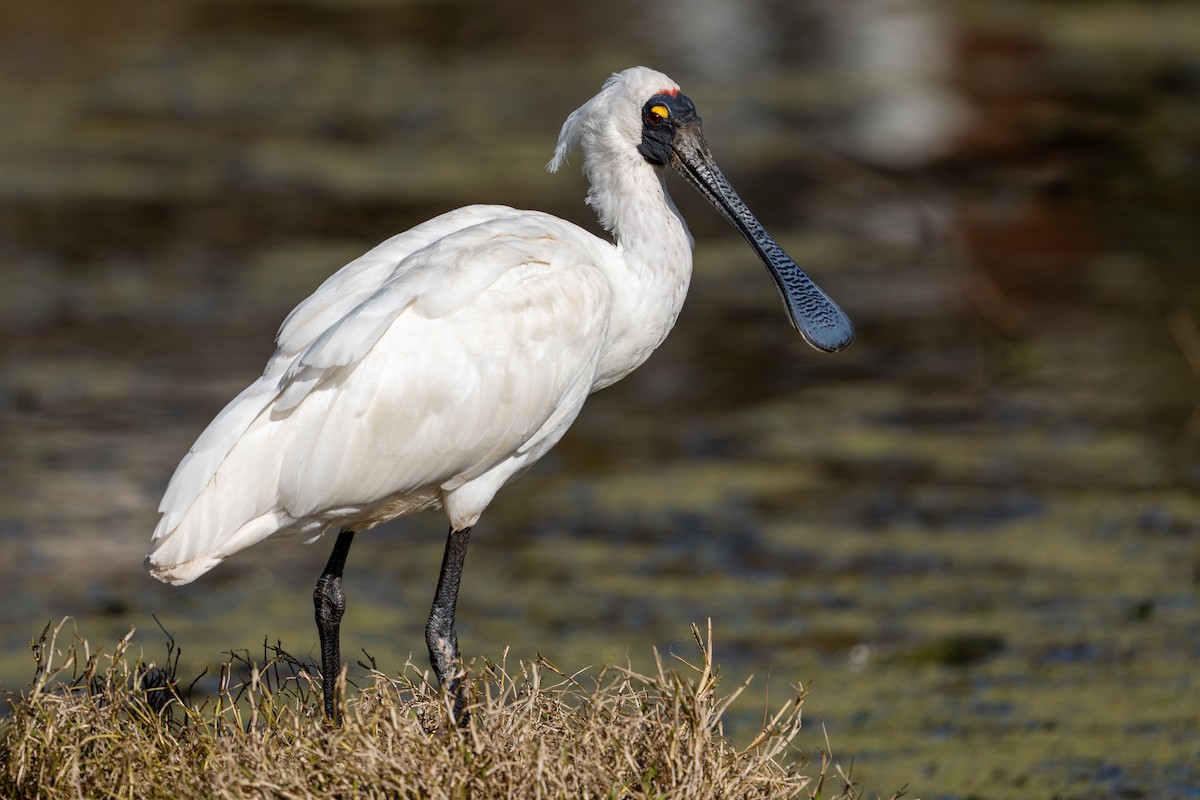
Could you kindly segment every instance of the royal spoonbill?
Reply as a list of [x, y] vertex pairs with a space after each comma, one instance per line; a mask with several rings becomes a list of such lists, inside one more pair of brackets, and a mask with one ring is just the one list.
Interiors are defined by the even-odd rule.
[[679, 314], [691, 278], [693, 238], [666, 190], [665, 167], [671, 165], [735, 226], [768, 267], [793, 325], [814, 348], [836, 353], [854, 338], [850, 321], [766, 233], [720, 172], [704, 141], [695, 105], [671, 78], [648, 68], [636, 67], [610, 76], [597, 95], [567, 117], [547, 169], [557, 171], [574, 147], [582, 148], [591, 204], [612, 242], [546, 213], [479, 204], [451, 211], [387, 240], [335, 273], [286, 317], [277, 335], [277, 348], [260, 377], [220, 411], [182, 460], [166, 489], [145, 567], [160, 581], [185, 585], [237, 552], [272, 535], [294, 534], [310, 541], [336, 530], [336, 541], [313, 594], [320, 644], [325, 713], [335, 720], [335, 679], [340, 670], [339, 627], [344, 613], [343, 570], [355, 532], [425, 509], [441, 507], [449, 521], [448, 539], [426, 631], [431, 664], [460, 721], [465, 719], [465, 690], [455, 626], [455, 609], [470, 532], [500, 487], [528, 468], [558, 442], [592, 392], [613, 384], [639, 366], [662, 343]]

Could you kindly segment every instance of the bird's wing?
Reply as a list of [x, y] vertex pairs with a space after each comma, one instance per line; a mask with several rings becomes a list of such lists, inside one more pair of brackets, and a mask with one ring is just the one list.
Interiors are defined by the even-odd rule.
[[[281, 335], [280, 348], [264, 376], [221, 412], [177, 470], [165, 496], [148, 566], [162, 578], [185, 583], [236, 551], [283, 528], [318, 533], [325, 525], [355, 517], [372, 522], [439, 502], [442, 484], [454, 488], [551, 436], [555, 442], [583, 402], [605, 344], [612, 290], [599, 263], [610, 256], [604, 243], [555, 218], [531, 212], [512, 212], [501, 224], [478, 223], [449, 234], [408, 255], [378, 287], [342, 313], [328, 312], [340, 302], [328, 281], [317, 294], [329, 291], [332, 297], [305, 321], [294, 312]], [[325, 314], [329, 324], [316, 336], [297, 333]], [[289, 358], [286, 346], [307, 337], [312, 341]]]
[[450, 211], [390, 238], [337, 271], [285, 318], [276, 337], [277, 347], [261, 377], [231, 401], [214, 419], [192, 446], [170, 482], [159, 509], [164, 515], [154, 537], [172, 528], [179, 516], [191, 503], [212, 477], [216, 469], [249, 426], [280, 393], [282, 376], [315, 340], [346, 317], [353, 315], [358, 305], [369, 300], [388, 282], [399, 283], [418, 265], [428, 263], [428, 258], [409, 259], [416, 253], [445, 237], [485, 222], [506, 219], [523, 213], [506, 206], [473, 205]]
[[525, 213], [506, 206], [486, 205], [473, 205], [447, 212], [388, 239], [333, 274], [311, 295], [294, 308], [282, 323], [276, 338], [278, 348], [266, 372], [285, 367], [319, 336], [383, 286], [386, 282], [399, 280], [413, 265], [405, 261], [409, 256], [454, 233], [483, 223], [506, 219]]
[[[404, 258], [373, 292], [357, 292], [347, 302], [337, 298], [315, 316], [321, 325], [307, 324], [282, 330], [277, 351], [265, 375], [278, 375], [282, 393], [276, 404], [276, 412], [290, 409], [333, 371], [360, 362], [399, 315], [412, 307], [420, 316], [431, 319], [441, 318], [470, 303], [514, 267], [555, 257], [562, 261], [569, 260], [572, 246], [579, 247], [576, 227], [543, 213], [505, 209], [506, 213], [447, 233]], [[326, 293], [324, 285], [314, 296]]]
[[[573, 420], [592, 382], [607, 330], [610, 290], [604, 276], [591, 265], [556, 263], [527, 260], [475, 297], [448, 310], [425, 309], [424, 297], [395, 318], [352, 369], [330, 365], [291, 413], [312, 421], [298, 423], [314, 435], [291, 439], [284, 459], [280, 485], [281, 505], [295, 518], [308, 518], [338, 507], [366, 505], [393, 495], [446, 485], [456, 487], [539, 442], [548, 421], [565, 413]], [[432, 306], [451, 300], [429, 297]]]

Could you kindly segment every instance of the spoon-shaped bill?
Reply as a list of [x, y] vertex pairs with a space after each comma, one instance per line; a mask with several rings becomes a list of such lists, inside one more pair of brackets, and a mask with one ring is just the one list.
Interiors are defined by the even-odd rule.
[[736, 193], [716, 164], [703, 138], [699, 125], [681, 126], [674, 137], [671, 165], [713, 204], [722, 215], [734, 225], [759, 255], [771, 274], [793, 325], [807, 342], [816, 349], [832, 353], [842, 350], [853, 341], [854, 331], [851, 321], [838, 305], [810, 279], [807, 275], [770, 236]]

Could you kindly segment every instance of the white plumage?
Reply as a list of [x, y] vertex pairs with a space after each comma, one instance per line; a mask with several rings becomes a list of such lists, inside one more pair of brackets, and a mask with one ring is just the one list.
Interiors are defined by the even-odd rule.
[[390, 518], [433, 506], [443, 506], [456, 529], [472, 526], [499, 487], [546, 452], [562, 436], [594, 386], [614, 381], [629, 369], [598, 371], [611, 339], [643, 338], [645, 333], [609, 329], [613, 296], [608, 275], [622, 264], [613, 246], [549, 214], [475, 205], [451, 212], [386, 242], [336, 273], [286, 319], [279, 333], [278, 348], [261, 377], [217, 415], [178, 468], [165, 495], [149, 563], [155, 576], [173, 583], [188, 583], [233, 553], [275, 533], [318, 535], [329, 525], [360, 530]]
[[[678, 318], [691, 273], [691, 238], [666, 194], [662, 175], [643, 163], [639, 181], [590, 157], [593, 190], [588, 199], [618, 238], [617, 246], [547, 213], [480, 204], [452, 211], [391, 238], [334, 274], [283, 320], [275, 352], [261, 377], [220, 411], [179, 466], [163, 498], [147, 567], [156, 578], [175, 584], [189, 583], [235, 553], [274, 534], [317, 536], [326, 528], [360, 529], [429, 507], [443, 506], [456, 530], [473, 525], [501, 485], [546, 453], [573, 422], [589, 393], [624, 377], [652, 353]], [[617, 99], [617, 87], [644, 97], [631, 109], [628, 141], [641, 138], [641, 102], [656, 92], [679, 87], [661, 73], [636, 69], [613, 81], [590, 106]], [[588, 142], [603, 133], [579, 122], [585, 107], [565, 126], [555, 168], [576, 140]], [[649, 195], [633, 213], [611, 207], [630, 182]]]
[[[549, 168], [556, 171], [577, 144], [584, 150], [589, 202], [615, 241], [605, 241], [571, 223], [540, 212], [479, 205], [451, 211], [390, 239], [335, 273], [285, 319], [264, 374], [218, 413], [179, 465], [165, 493], [146, 568], [158, 579], [179, 585], [192, 581], [229, 556], [274, 534], [298, 534], [311, 540], [332, 528], [346, 535], [425, 508], [443, 507], [453, 533], [469, 531], [500, 487], [547, 452], [575, 419], [589, 393], [612, 384], [641, 364], [666, 336], [678, 316], [690, 280], [692, 238], [666, 191], [664, 164], [671, 163], [740, 229], [770, 268], [795, 326], [815, 345], [833, 351], [850, 342], [849, 322], [766, 235], [725, 181], [704, 145], [694, 106], [665, 75], [639, 66], [610, 77], [598, 95], [568, 117]], [[327, 709], [332, 709], [329, 669], [335, 666], [341, 566], [350, 542], [336, 548], [323, 579], [336, 580], [336, 602], [317, 599], [318, 626], [332, 624], [333, 654], [325, 654]], [[433, 654], [439, 647], [458, 658], [452, 626], [458, 571], [454, 572], [448, 594], [449, 618], [428, 635], [439, 679], [449, 663]]]

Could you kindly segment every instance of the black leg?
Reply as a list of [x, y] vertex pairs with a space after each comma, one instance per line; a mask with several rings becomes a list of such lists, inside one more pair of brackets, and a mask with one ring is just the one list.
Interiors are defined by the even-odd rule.
[[426, 627], [426, 640], [429, 648], [431, 664], [440, 683], [454, 699], [453, 714], [461, 726], [467, 723], [465, 690], [462, 685], [463, 671], [460, 659], [456, 633], [454, 627], [456, 604], [471, 528], [460, 530], [450, 530], [434, 600]]
[[340, 624], [345, 608], [345, 598], [341, 586], [344, 565], [354, 536], [354, 531], [343, 530], [339, 534], [327, 564], [316, 584], [313, 595], [316, 621], [320, 640], [322, 664], [322, 679], [324, 706], [327, 717], [337, 723], [341, 723], [336, 714], [334, 696], [336, 679], [341, 669], [340, 646]]

